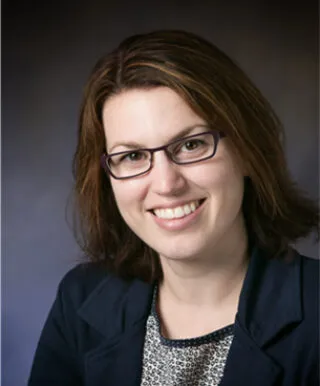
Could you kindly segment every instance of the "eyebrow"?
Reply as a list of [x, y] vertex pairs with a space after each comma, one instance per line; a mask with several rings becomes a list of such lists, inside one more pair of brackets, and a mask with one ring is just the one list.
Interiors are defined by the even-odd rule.
[[[166, 144], [168, 144], [177, 140], [184, 137], [190, 133], [196, 128], [201, 128], [199, 127], [208, 128], [207, 125], [203, 124], [195, 124], [191, 126], [189, 126], [183, 129], [178, 133], [173, 136]], [[139, 142], [129, 141], [131, 142], [117, 142], [112, 146], [108, 152], [110, 154], [114, 148], [118, 147], [119, 146], [127, 147], [129, 149], [138, 149], [143, 148], [141, 149], [147, 148], [141, 144], [137, 143]]]

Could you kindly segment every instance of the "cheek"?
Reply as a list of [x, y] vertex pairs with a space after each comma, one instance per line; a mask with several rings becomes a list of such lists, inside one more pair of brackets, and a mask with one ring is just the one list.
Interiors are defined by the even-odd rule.
[[244, 189], [244, 183], [242, 175], [238, 174], [230, 173], [225, 173], [221, 178], [217, 185], [220, 185], [219, 193], [220, 192], [217, 205], [219, 205], [218, 211], [220, 210], [226, 222], [233, 221], [234, 218], [238, 216], [239, 212], [241, 211]]
[[121, 180], [112, 180], [111, 183], [117, 205], [121, 213], [124, 218], [130, 217], [131, 211], [138, 207], [142, 205], [145, 195], [145, 191], [141, 183], [137, 183], [137, 180], [119, 181]]
[[244, 189], [244, 180], [240, 171], [232, 165], [220, 165], [220, 167], [203, 170], [203, 173], [198, 173], [197, 177], [197, 184], [206, 190], [217, 207], [218, 210], [226, 207], [235, 208], [241, 206]]

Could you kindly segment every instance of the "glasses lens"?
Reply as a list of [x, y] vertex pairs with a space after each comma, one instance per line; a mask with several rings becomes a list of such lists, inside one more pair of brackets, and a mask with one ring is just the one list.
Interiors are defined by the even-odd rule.
[[215, 149], [215, 136], [211, 133], [205, 133], [187, 137], [173, 143], [168, 149], [174, 161], [181, 164], [194, 162], [209, 158], [213, 156]]
[[134, 176], [145, 172], [149, 169], [151, 157], [149, 152], [144, 150], [135, 150], [112, 155], [111, 156], [108, 161], [108, 165], [111, 171], [116, 177], [121, 178], [125, 178]]

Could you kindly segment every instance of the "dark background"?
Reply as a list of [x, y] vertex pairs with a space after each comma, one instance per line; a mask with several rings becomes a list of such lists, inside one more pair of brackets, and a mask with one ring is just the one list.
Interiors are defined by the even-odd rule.
[[[57, 285], [63, 274], [78, 261], [80, 254], [65, 219], [65, 207], [72, 186], [71, 161], [75, 147], [78, 112], [83, 86], [92, 67], [98, 57], [113, 48], [128, 35], [163, 28], [186, 29], [204, 36], [221, 48], [239, 63], [271, 102], [285, 125], [287, 136], [286, 152], [290, 168], [294, 177], [313, 198], [318, 197], [319, 182], [318, 141], [318, 6], [317, 1], [242, 1], [132, 1], [131, 6], [129, 1], [66, 1], [5, 1], [2, 5], [2, 244], [2, 386], [25, 386], [36, 344], [43, 324], [54, 297]], [[305, 239], [298, 246], [300, 251], [314, 257], [318, 257], [318, 246]]]

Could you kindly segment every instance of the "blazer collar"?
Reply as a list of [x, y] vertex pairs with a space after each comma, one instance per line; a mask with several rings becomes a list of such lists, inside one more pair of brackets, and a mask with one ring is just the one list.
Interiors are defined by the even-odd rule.
[[292, 249], [287, 253], [277, 258], [271, 258], [263, 251], [257, 248], [253, 251], [240, 296], [237, 317], [238, 321], [251, 337], [260, 347], [264, 346], [286, 327], [298, 323], [302, 320], [301, 291], [300, 275], [301, 273], [301, 257], [296, 251]]
[[110, 339], [123, 333], [138, 322], [147, 318], [150, 309], [153, 289], [153, 286], [137, 280], [130, 282], [125, 281], [113, 275], [109, 275], [95, 288], [79, 309], [78, 313], [83, 320], [107, 338]]

